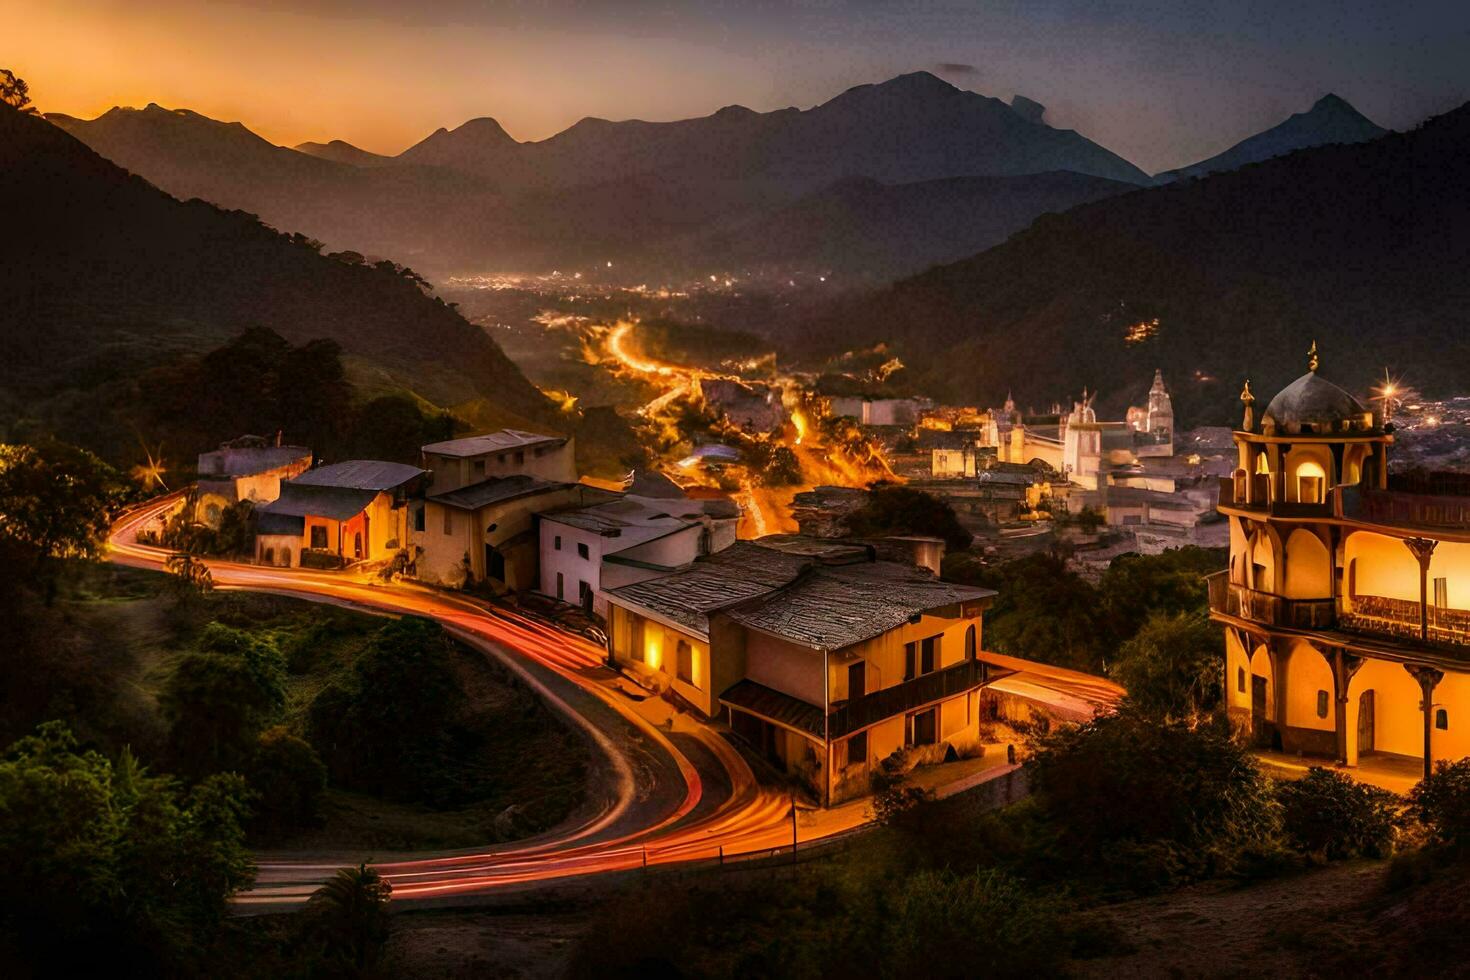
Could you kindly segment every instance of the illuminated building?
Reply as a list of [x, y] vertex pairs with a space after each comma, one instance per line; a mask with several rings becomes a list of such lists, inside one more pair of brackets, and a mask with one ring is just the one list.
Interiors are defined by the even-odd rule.
[[551, 481], [576, 482], [578, 478], [573, 440], [569, 437], [547, 435], [511, 429], [502, 429], [495, 432], [434, 443], [422, 447], [422, 466], [432, 474], [431, 484], [435, 493], [443, 493], [477, 483], [489, 477], [523, 475]]
[[282, 484], [280, 498], [257, 509], [256, 561], [263, 564], [293, 567], [303, 565], [333, 566], [352, 561], [384, 559], [407, 545], [409, 534], [409, 498], [419, 490], [425, 470], [391, 461], [351, 460], [309, 470]]
[[1253, 396], [1246, 384], [1244, 422], [1234, 434], [1239, 466], [1222, 482], [1219, 509], [1230, 521], [1230, 567], [1210, 579], [1211, 617], [1225, 627], [1227, 705], [1235, 729], [1259, 746], [1386, 770], [1427, 771], [1432, 762], [1470, 755], [1470, 520], [1470, 499], [1426, 483], [1390, 479], [1386, 462], [1394, 439], [1391, 429], [1351, 395], [1319, 376], [1315, 344], [1308, 372], [1272, 399], [1257, 423]]
[[990, 668], [979, 657], [982, 613], [994, 591], [946, 583], [910, 563], [877, 560], [872, 546], [788, 535], [739, 543], [674, 574], [609, 590], [609, 656], [619, 667], [710, 717], [724, 713], [735, 732], [782, 769], [804, 781], [822, 801], [831, 802], [867, 793], [875, 765], [900, 749], [935, 762], [979, 741], [980, 695]]

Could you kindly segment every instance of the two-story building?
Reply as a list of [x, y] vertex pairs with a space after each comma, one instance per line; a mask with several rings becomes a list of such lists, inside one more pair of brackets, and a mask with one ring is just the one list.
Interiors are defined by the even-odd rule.
[[291, 567], [303, 565], [332, 566], [355, 561], [385, 559], [407, 544], [410, 530], [408, 500], [420, 490], [425, 471], [405, 464], [370, 460], [351, 460], [307, 470], [281, 485], [279, 498], [257, 509], [256, 562], [263, 564]]
[[982, 614], [995, 592], [939, 581], [931, 572], [909, 564], [875, 560], [872, 546], [791, 536], [772, 536], [704, 557], [683, 571], [609, 590], [609, 658], [654, 686], [666, 687], [706, 717], [726, 713], [734, 730], [783, 769], [802, 778], [823, 802], [832, 802], [867, 793], [872, 766], [901, 748], [943, 753], [979, 741], [979, 691], [987, 681], [988, 666], [979, 659]]
[[1355, 398], [1319, 376], [1315, 344], [1308, 372], [1272, 399], [1257, 425], [1248, 383], [1243, 424], [1234, 434], [1239, 466], [1221, 482], [1219, 509], [1230, 525], [1230, 566], [1210, 579], [1211, 616], [1225, 627], [1228, 712], [1236, 730], [1260, 746], [1389, 771], [1427, 773], [1434, 762], [1470, 755], [1470, 497], [1437, 491], [1432, 484], [1395, 480], [1387, 470], [1393, 430]]
[[547, 481], [572, 483], [578, 481], [573, 438], [503, 428], [494, 432], [428, 444], [421, 448], [423, 468], [431, 474], [430, 482], [434, 493], [444, 493], [481, 482], [487, 478], [517, 475], [529, 476]]

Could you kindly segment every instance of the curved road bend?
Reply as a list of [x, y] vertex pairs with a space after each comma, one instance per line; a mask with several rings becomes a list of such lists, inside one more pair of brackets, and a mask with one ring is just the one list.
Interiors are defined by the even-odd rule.
[[[393, 885], [395, 900], [450, 899], [512, 885], [717, 856], [773, 848], [790, 840], [789, 806], [786, 795], [761, 787], [737, 751], [710, 728], [679, 719], [677, 735], [645, 719], [617, 687], [617, 675], [604, 666], [604, 650], [588, 641], [508, 611], [491, 610], [458, 596], [413, 586], [371, 584], [335, 573], [209, 561], [216, 587], [272, 592], [304, 599], [354, 606], [378, 613], [420, 615], [438, 620], [454, 637], [502, 662], [587, 734], [607, 762], [609, 791], [599, 804], [542, 837], [484, 849], [393, 856], [385, 861], [359, 854], [261, 854], [256, 885], [236, 901], [245, 906], [288, 906], [301, 902], [335, 869], [368, 857]], [[121, 516], [110, 535], [110, 559], [119, 564], [155, 570], [162, 567], [168, 551], [137, 543], [137, 532], [172, 504], [164, 497]], [[690, 754], [718, 762], [729, 791], [714, 803]], [[699, 746], [687, 755], [675, 742]]]

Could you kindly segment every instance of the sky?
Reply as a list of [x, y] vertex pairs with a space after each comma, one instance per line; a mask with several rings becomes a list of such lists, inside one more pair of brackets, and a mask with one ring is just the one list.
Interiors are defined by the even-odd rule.
[[959, 87], [1006, 99], [1019, 92], [1048, 106], [1047, 121], [1082, 133], [1151, 172], [1196, 162], [1335, 91], [1380, 125], [1402, 129], [1470, 99], [1470, 4], [1462, 0], [1174, 0], [1168, 3], [1103, 0], [474, 0], [234, 0], [43, 0], [9, 23], [0, 63], [28, 80], [39, 108], [90, 118], [115, 105], [184, 107], [246, 126], [280, 145], [340, 138], [375, 152], [397, 153], [438, 128], [492, 115], [518, 140], [544, 139], [586, 116], [662, 120], [704, 115], [731, 103], [761, 110], [818, 105], [848, 87], [929, 69]]

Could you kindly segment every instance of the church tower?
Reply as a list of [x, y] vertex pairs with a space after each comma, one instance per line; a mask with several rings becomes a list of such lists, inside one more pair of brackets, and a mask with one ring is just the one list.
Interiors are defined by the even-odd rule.
[[1152, 444], [1150, 455], [1172, 455], [1174, 450], [1174, 416], [1171, 399], [1163, 380], [1161, 370], [1156, 369], [1155, 377], [1148, 396], [1145, 430]]

